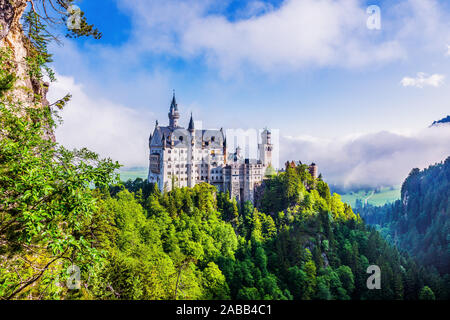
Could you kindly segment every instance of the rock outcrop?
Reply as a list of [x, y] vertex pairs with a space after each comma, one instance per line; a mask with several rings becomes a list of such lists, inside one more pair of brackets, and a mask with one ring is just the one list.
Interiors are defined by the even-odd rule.
[[[24, 13], [28, 4], [27, 0], [0, 0], [0, 49], [6, 49], [11, 53], [14, 66], [14, 72], [16, 79], [13, 89], [7, 94], [12, 102], [20, 102], [24, 107], [28, 106], [48, 108], [49, 103], [46, 98], [49, 84], [33, 78], [29, 75], [29, 69], [26, 58], [30, 56], [30, 50], [32, 45], [24, 34], [20, 20]], [[54, 134], [49, 130], [47, 134], [48, 138], [54, 140]]]

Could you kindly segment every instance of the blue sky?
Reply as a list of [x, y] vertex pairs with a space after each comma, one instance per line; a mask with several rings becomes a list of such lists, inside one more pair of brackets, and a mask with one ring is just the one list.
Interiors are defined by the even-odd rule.
[[[196, 120], [202, 120], [206, 128], [260, 128], [266, 126], [280, 130], [280, 137], [290, 149], [280, 148], [280, 159], [291, 158], [322, 162], [323, 171], [336, 183], [369, 183], [350, 169], [339, 175], [343, 168], [335, 163], [349, 159], [339, 157], [352, 142], [384, 132], [410, 139], [419, 139], [425, 135], [421, 131], [434, 121], [449, 114], [450, 36], [450, 10], [448, 1], [420, 0], [381, 1], [333, 0], [238, 1], [182, 0], [84, 0], [77, 3], [86, 13], [87, 18], [101, 30], [103, 38], [98, 41], [91, 39], [64, 40], [64, 46], [54, 46], [54, 67], [60, 79], [51, 93], [55, 98], [66, 90], [77, 93], [58, 135], [61, 142], [70, 146], [87, 145], [103, 154], [117, 158], [127, 165], [146, 165], [146, 140], [156, 119], [165, 124], [172, 88], [176, 91], [184, 123], [192, 110]], [[418, 156], [400, 166], [422, 166], [442, 159], [446, 150], [447, 134], [438, 133], [435, 151], [432, 144], [425, 143], [429, 157]], [[374, 170], [382, 160], [392, 161], [397, 155], [388, 147], [383, 158], [374, 158], [368, 150], [355, 165], [372, 164], [366, 171]], [[381, 8], [381, 30], [369, 30], [366, 26], [368, 6], [374, 4]], [[393, 180], [386, 179], [376, 183], [385, 184], [400, 183], [406, 173], [404, 168]], [[83, 119], [87, 107], [96, 117], [92, 123]], [[324, 156], [329, 145], [339, 146], [334, 155]], [[384, 150], [385, 144], [375, 148]], [[112, 141], [105, 136], [116, 136]]]

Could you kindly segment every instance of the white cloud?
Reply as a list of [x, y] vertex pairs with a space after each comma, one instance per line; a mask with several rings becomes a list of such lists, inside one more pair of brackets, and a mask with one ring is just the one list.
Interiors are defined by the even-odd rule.
[[203, 55], [211, 65], [218, 67], [224, 73], [236, 72], [241, 64], [246, 63], [265, 71], [300, 69], [309, 66], [325, 66], [334, 65], [350, 67], [370, 64], [404, 57], [404, 52], [395, 40], [375, 41], [369, 37], [371, 31], [366, 28], [366, 16], [365, 8], [360, 6], [357, 0], [324, 0], [320, 1], [308, 0], [287, 0], [277, 9], [262, 7], [260, 2], [255, 2], [247, 7], [249, 17], [231, 21], [221, 14], [208, 14], [208, 9], [212, 4], [208, 1], [155, 1], [147, 2], [132, 0], [122, 0], [122, 5], [132, 11], [135, 16], [136, 25], [134, 46], [139, 51], [148, 51], [165, 52], [187, 58]]
[[174, 0], [154, 1], [120, 0], [121, 6], [132, 13], [135, 23], [134, 38], [128, 45], [138, 52], [149, 52], [165, 53], [186, 58], [205, 57], [209, 64], [219, 69], [222, 74], [229, 75], [238, 72], [243, 64], [268, 72], [279, 72], [297, 70], [308, 67], [338, 66], [343, 67], [359, 67], [403, 59], [420, 51], [418, 47], [424, 50], [442, 50], [442, 40], [437, 44], [439, 39], [450, 40], [450, 29], [447, 23], [448, 15], [437, 0], [405, 0], [393, 3], [385, 2], [381, 8], [383, 24], [381, 31], [368, 30], [366, 26], [367, 17], [366, 6], [361, 0], [286, 0], [277, 8], [265, 5], [258, 1], [254, 1], [238, 12], [238, 19], [229, 19], [222, 13], [228, 2], [223, 2], [221, 10], [210, 10], [220, 6], [220, 2], [207, 0]]
[[131, 166], [146, 166], [148, 159], [147, 155], [149, 130], [154, 121], [151, 113], [130, 108], [102, 98], [92, 97], [87, 95], [82, 85], [76, 83], [72, 77], [57, 75], [58, 81], [50, 86], [48, 97], [49, 101], [55, 101], [70, 92], [73, 98], [61, 113], [63, 124], [56, 131], [56, 140], [67, 148], [79, 148], [86, 147], [98, 153], [103, 157], [110, 157], [124, 165]]
[[447, 49], [446, 56], [450, 56], [450, 45], [447, 45]]
[[339, 139], [315, 139], [300, 137], [281, 137], [281, 160], [300, 160], [306, 163], [314, 162], [318, 164], [319, 171], [323, 173], [325, 180], [330, 183], [345, 186], [388, 186], [401, 184], [413, 167], [423, 168], [446, 159], [450, 154], [450, 126], [441, 126], [428, 128], [409, 134], [402, 134], [385, 131], [372, 134], [367, 134]]
[[405, 87], [410, 87], [408, 86], [422, 88], [426, 86], [438, 87], [442, 85], [444, 82], [445, 76], [440, 74], [434, 74], [429, 76], [425, 73], [421, 72], [419, 72], [415, 78], [408, 77], [404, 77], [401, 81], [401, 84]]

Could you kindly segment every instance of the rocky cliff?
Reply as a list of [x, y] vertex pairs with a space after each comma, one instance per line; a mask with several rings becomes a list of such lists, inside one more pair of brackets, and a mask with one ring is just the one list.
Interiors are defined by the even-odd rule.
[[[31, 76], [29, 70], [27, 59], [30, 55], [30, 51], [32, 45], [24, 33], [21, 23], [21, 19], [27, 7], [28, 0], [0, 0], [0, 49], [5, 50], [11, 53], [11, 57], [14, 68], [13, 72], [16, 78], [13, 89], [8, 92], [8, 97], [11, 102], [20, 102], [23, 106], [44, 107], [48, 107], [48, 103], [46, 96], [48, 89], [48, 83], [45, 83]], [[53, 133], [49, 131], [48, 136], [54, 140]]]

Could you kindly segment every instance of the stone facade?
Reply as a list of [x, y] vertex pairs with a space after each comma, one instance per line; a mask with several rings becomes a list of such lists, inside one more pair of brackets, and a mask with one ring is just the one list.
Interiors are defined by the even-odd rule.
[[149, 139], [149, 169], [148, 182], [157, 183], [161, 191], [170, 191], [174, 186], [183, 187], [193, 187], [199, 183], [205, 182], [217, 187], [219, 191], [225, 192], [229, 190], [230, 196], [240, 201], [254, 201], [255, 188], [261, 184], [267, 168], [271, 164], [273, 146], [271, 142], [271, 132], [266, 129], [261, 134], [261, 141], [258, 145], [258, 159], [245, 159], [241, 154], [241, 150], [238, 146], [234, 152], [228, 154], [226, 139], [223, 129], [217, 130], [199, 130], [195, 129], [192, 115], [187, 129], [179, 126], [178, 121], [180, 117], [176, 100], [174, 94], [169, 111], [169, 126], [159, 126], [158, 121]]

